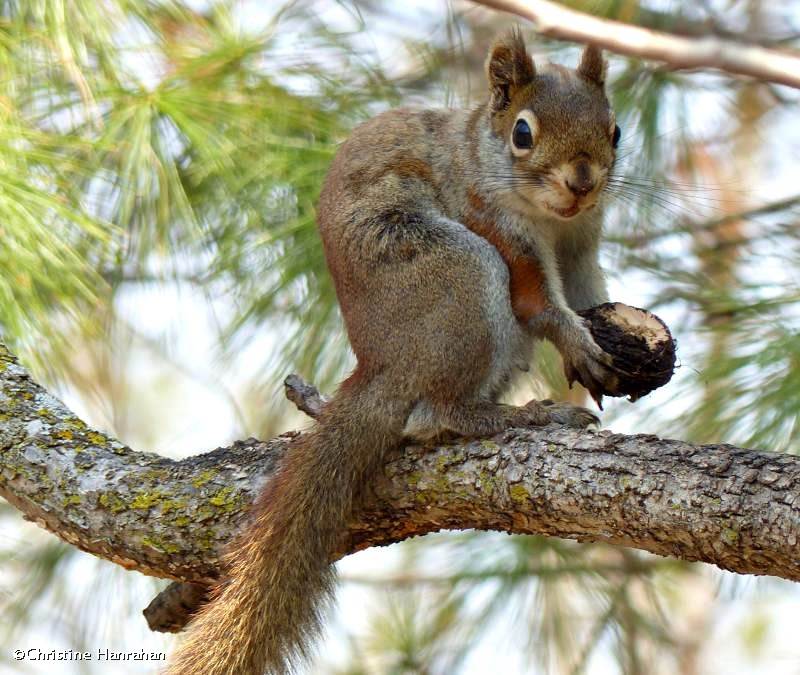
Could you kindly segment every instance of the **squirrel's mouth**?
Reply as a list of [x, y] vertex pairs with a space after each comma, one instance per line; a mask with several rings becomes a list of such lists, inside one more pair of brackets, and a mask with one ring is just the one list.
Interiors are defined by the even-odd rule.
[[559, 208], [555, 207], [549, 203], [546, 203], [546, 205], [551, 211], [555, 213], [559, 216], [563, 218], [568, 219], [574, 217], [581, 210], [577, 199], [575, 201], [570, 207], [564, 208]]

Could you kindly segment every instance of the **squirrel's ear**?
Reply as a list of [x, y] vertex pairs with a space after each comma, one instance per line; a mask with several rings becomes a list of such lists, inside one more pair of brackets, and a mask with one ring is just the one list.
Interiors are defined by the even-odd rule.
[[493, 44], [486, 62], [486, 70], [491, 92], [491, 105], [493, 112], [506, 108], [517, 90], [531, 82], [535, 76], [535, 67], [533, 61], [527, 51], [521, 34], [518, 29], [512, 29]]
[[580, 63], [577, 69], [578, 74], [595, 83], [602, 87], [604, 86], [608, 64], [603, 57], [602, 52], [599, 48], [590, 44], [584, 48]]

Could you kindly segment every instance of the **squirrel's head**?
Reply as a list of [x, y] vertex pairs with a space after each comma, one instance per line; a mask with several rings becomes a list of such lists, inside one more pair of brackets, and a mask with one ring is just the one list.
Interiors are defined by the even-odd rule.
[[518, 31], [513, 30], [498, 40], [491, 49], [486, 65], [491, 94], [489, 106], [491, 132], [503, 143], [507, 154], [505, 166], [511, 168], [506, 185], [529, 207], [565, 221], [594, 207], [607, 182], [608, 173], [613, 165], [620, 132], [605, 93], [606, 63], [598, 47], [586, 46], [576, 70], [551, 63], [537, 70]]

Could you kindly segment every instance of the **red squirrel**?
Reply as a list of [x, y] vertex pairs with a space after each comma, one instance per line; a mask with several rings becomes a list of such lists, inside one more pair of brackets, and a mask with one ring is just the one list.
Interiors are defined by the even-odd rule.
[[486, 65], [489, 101], [473, 110], [392, 110], [358, 126], [339, 150], [326, 178], [318, 206], [319, 230], [357, 366], [326, 407], [314, 428], [297, 439], [253, 508], [251, 519], [226, 554], [226, 579], [190, 625], [167, 670], [170, 675], [283, 675], [309, 655], [336, 586], [331, 554], [365, 487], [382, 468], [387, 453], [409, 439], [428, 440], [446, 432], [466, 436], [492, 435], [508, 427], [557, 423], [583, 428], [598, 421], [593, 412], [569, 404], [533, 401], [518, 407], [497, 402], [517, 374], [526, 369], [534, 342], [545, 337], [559, 348], [569, 381], [578, 380], [595, 394], [609, 388], [614, 369], [575, 311], [606, 302], [606, 287], [597, 256], [602, 224], [602, 198], [620, 134], [604, 90], [606, 65], [599, 49], [587, 46], [575, 71], [559, 65], [535, 66], [518, 31], [511, 31], [493, 44]]

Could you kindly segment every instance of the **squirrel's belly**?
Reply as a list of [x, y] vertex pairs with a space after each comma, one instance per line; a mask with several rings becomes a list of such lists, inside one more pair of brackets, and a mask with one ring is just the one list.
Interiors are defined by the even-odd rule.
[[[453, 243], [457, 243], [458, 248], [469, 252], [470, 264], [477, 263], [480, 270], [479, 281], [474, 288], [474, 307], [480, 313], [471, 320], [482, 321], [484, 328], [481, 332], [488, 344], [474, 345], [467, 356], [462, 355], [458, 367], [471, 366], [462, 362], [464, 358], [470, 359], [480, 352], [488, 355], [488, 364], [482, 360], [474, 366], [480, 369], [480, 379], [475, 389], [468, 394], [468, 400], [496, 401], [509, 387], [514, 376], [527, 366], [533, 340], [519, 322], [512, 307], [509, 268], [496, 248], [483, 238], [457, 223], [450, 221], [449, 228]], [[424, 396], [416, 402], [407, 419], [403, 434], [408, 437], [423, 440], [434, 437], [443, 430], [434, 405]]]
[[522, 371], [528, 370], [532, 349], [532, 339], [520, 327], [519, 323], [515, 320], [508, 324], [503, 332], [497, 335], [493, 346], [491, 366], [481, 389], [480, 397], [485, 399], [496, 400], [508, 390], [516, 376]]
[[527, 368], [531, 342], [529, 336], [523, 329], [515, 314], [512, 304], [509, 269], [499, 252], [487, 242], [482, 248], [480, 255], [484, 263], [485, 277], [483, 292], [484, 296], [482, 304], [485, 319], [489, 325], [492, 338], [490, 366], [480, 392], [480, 397], [495, 400], [508, 388], [515, 371]]

